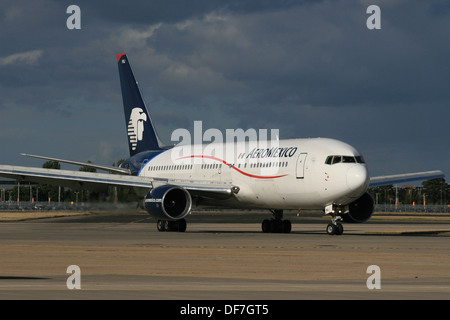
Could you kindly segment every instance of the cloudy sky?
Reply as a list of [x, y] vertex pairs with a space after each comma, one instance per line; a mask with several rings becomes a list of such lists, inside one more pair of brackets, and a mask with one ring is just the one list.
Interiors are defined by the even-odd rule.
[[[169, 145], [172, 130], [179, 128], [192, 130], [194, 121], [203, 119], [203, 129], [279, 129], [280, 138], [325, 137], [340, 139], [354, 146], [365, 156], [371, 175], [379, 175], [440, 169], [450, 176], [450, 5], [448, 1], [395, 0], [387, 1], [316, 1], [272, 0], [111, 1], [1, 0], [0, 12], [0, 163], [41, 166], [43, 162], [19, 156], [24, 152], [109, 165], [128, 156], [127, 140], [115, 54], [126, 52], [160, 136]], [[374, 4], [381, 8], [381, 30], [369, 30], [366, 25], [368, 6]], [[65, 24], [70, 15], [65, 11], [73, 3], [81, 8], [81, 30], [69, 30]]]

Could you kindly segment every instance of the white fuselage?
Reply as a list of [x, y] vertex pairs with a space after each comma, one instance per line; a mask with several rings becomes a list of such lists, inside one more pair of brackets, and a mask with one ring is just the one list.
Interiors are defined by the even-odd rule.
[[322, 138], [312, 138], [254, 142], [243, 142], [177, 146], [162, 153], [149, 160], [142, 168], [138, 175], [155, 178], [208, 182], [218, 184], [225, 184], [239, 187], [239, 191], [231, 201], [223, 203], [226, 205], [253, 208], [298, 209], [322, 209], [330, 204], [345, 205], [357, 200], [367, 190], [369, 179], [367, 168], [358, 151], [349, 145], [338, 140]]

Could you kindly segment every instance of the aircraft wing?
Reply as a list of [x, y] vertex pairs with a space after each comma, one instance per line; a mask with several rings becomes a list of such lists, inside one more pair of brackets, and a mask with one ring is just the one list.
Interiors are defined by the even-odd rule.
[[26, 181], [70, 187], [76, 189], [83, 188], [95, 190], [105, 189], [109, 186], [136, 187], [150, 189], [153, 187], [152, 179], [136, 176], [102, 173], [98, 173], [67, 170], [62, 170], [39, 168], [4, 165], [0, 165], [0, 176], [13, 179], [20, 181]]
[[444, 177], [444, 173], [438, 169], [433, 171], [420, 172], [403, 174], [391, 175], [383, 176], [371, 177], [369, 187], [374, 187], [378, 186], [394, 184], [407, 182], [421, 180], [440, 178]]
[[109, 166], [106, 166], [96, 165], [92, 163], [81, 162], [56, 158], [43, 156], [27, 154], [25, 153], [21, 153], [21, 155], [29, 157], [41, 159], [54, 161], [71, 164], [74, 165], [84, 166], [96, 169], [122, 174], [130, 174], [130, 170], [128, 169], [121, 168]]
[[75, 189], [105, 190], [109, 186], [129, 187], [142, 189], [150, 191], [152, 189], [162, 185], [171, 184], [187, 189], [192, 196], [202, 196], [215, 199], [225, 199], [240, 191], [239, 188], [228, 183], [221, 183], [208, 181], [194, 180], [163, 179], [117, 174], [76, 171], [17, 166], [4, 165], [0, 165], [0, 176], [21, 181], [25, 181], [69, 187]]

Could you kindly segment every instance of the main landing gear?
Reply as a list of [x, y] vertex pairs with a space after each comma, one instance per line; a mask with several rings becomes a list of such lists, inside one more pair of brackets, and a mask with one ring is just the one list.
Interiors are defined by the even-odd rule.
[[262, 231], [265, 233], [290, 233], [291, 231], [291, 224], [290, 220], [283, 220], [283, 210], [271, 210], [273, 215], [273, 218], [263, 220], [262, 225]]
[[185, 218], [178, 220], [174, 221], [162, 220], [157, 220], [157, 227], [158, 231], [162, 232], [166, 231], [177, 232], [185, 232], [187, 227], [187, 224]]

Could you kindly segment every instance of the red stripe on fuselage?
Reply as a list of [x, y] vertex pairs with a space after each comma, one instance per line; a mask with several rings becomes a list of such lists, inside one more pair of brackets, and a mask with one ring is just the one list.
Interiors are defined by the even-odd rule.
[[190, 156], [183, 157], [176, 159], [178, 160], [190, 158], [205, 158], [221, 162], [226, 165], [232, 168], [240, 173], [244, 175], [252, 178], [265, 179], [269, 179], [280, 178], [286, 176], [288, 174], [276, 176], [262, 176], [250, 174], [243, 171], [228, 163], [224, 160], [212, 156], [198, 155], [192, 155]]

